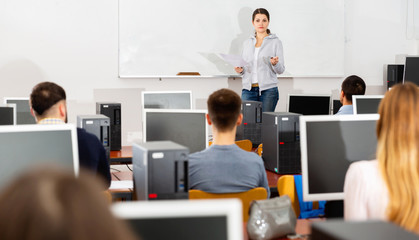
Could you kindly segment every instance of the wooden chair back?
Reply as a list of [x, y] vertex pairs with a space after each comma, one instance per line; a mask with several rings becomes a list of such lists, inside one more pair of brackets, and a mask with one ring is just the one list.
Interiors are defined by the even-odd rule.
[[210, 193], [199, 190], [193, 189], [189, 190], [189, 199], [193, 200], [194, 199], [212, 199], [233, 198], [237, 198], [241, 200], [242, 201], [243, 211], [243, 221], [247, 223], [249, 216], [249, 209], [250, 205], [253, 200], [260, 200], [267, 199], [267, 191], [266, 189], [262, 187], [258, 187], [245, 192], [235, 193]]

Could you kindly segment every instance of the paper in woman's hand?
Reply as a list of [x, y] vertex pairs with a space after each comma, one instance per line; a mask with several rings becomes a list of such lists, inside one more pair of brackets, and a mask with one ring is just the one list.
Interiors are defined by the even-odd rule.
[[223, 59], [224, 61], [228, 63], [234, 67], [243, 67], [247, 65], [248, 63], [240, 56], [239, 55], [227, 54], [220, 53], [220, 55]]

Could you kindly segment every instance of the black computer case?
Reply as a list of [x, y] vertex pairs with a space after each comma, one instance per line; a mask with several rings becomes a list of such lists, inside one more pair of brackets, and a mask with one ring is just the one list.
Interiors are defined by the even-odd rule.
[[299, 118], [301, 114], [285, 112], [263, 112], [262, 134], [263, 152], [262, 157], [264, 161], [266, 169], [281, 174], [296, 174], [301, 173], [300, 152]]
[[391, 65], [387, 65], [387, 90], [391, 88], [393, 86], [398, 83], [402, 83], [403, 81], [404, 69], [404, 65], [402, 64], [389, 64]]
[[111, 141], [110, 151], [117, 151], [121, 150], [121, 104], [119, 103], [101, 102], [97, 102], [96, 105], [96, 113], [98, 114], [102, 114], [110, 118]]
[[251, 141], [253, 145], [253, 147], [257, 147], [261, 142], [262, 113], [262, 102], [256, 101], [242, 101], [242, 109], [243, 119], [242, 123], [237, 128], [236, 136], [236, 140], [242, 140], [247, 139]]

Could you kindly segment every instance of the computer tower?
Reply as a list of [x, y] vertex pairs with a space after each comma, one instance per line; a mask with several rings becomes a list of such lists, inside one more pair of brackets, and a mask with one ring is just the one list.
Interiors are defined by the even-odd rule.
[[236, 136], [236, 140], [242, 140], [247, 139], [251, 141], [253, 145], [253, 147], [257, 147], [261, 142], [261, 137], [262, 115], [262, 102], [256, 101], [242, 101], [242, 109], [243, 119], [242, 123], [237, 127]]
[[98, 137], [98, 138], [105, 149], [108, 161], [110, 162], [110, 126], [110, 120], [107, 116], [100, 114], [96, 115], [81, 115], [77, 116], [77, 127], [85, 129], [88, 132]]
[[300, 152], [299, 118], [301, 114], [285, 112], [263, 112], [262, 134], [263, 152], [262, 157], [264, 161], [266, 169], [281, 174], [292, 174], [301, 173]]
[[188, 148], [171, 141], [151, 141], [142, 143], [134, 142], [132, 148], [133, 158], [132, 156], [133, 167], [134, 189], [137, 200], [181, 199], [188, 199], [188, 158], [189, 152]]
[[117, 151], [121, 150], [121, 105], [120, 103], [102, 102], [97, 102], [96, 105], [96, 114], [102, 114], [110, 118], [110, 123], [111, 139], [110, 144], [111, 142], [110, 149], [112, 151]]
[[393, 86], [398, 83], [402, 83], [403, 82], [404, 66], [403, 64], [394, 64], [390, 65], [387, 65], [387, 90], [388, 90]]

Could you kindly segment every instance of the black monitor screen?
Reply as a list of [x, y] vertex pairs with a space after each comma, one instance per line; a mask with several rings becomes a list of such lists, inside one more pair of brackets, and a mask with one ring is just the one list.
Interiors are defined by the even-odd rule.
[[329, 121], [307, 121], [306, 126], [306, 137], [308, 176], [309, 194], [338, 193], [342, 193], [344, 182], [346, 172], [351, 162], [362, 160], [370, 160], [375, 159], [375, 155], [377, 142], [376, 135], [376, 120], [368, 120], [346, 121], [331, 120]]
[[14, 111], [13, 107], [0, 107], [0, 125], [13, 125], [14, 123]]
[[295, 95], [290, 95], [289, 98], [289, 107], [288, 112], [297, 113], [304, 115], [329, 115], [330, 113], [330, 96], [321, 96]]
[[185, 92], [162, 93], [156, 92], [144, 92], [143, 103], [145, 109], [192, 109], [191, 104], [191, 93]]
[[412, 82], [418, 85], [419, 85], [419, 57], [406, 57], [405, 68], [404, 77], [404, 81], [407, 82]]
[[36, 124], [36, 122], [34, 118], [31, 114], [29, 104], [29, 100], [27, 99], [7, 99], [6, 102], [8, 104], [16, 104], [16, 114], [17, 122], [16, 120], [17, 125], [28, 124]]
[[340, 100], [333, 100], [333, 114], [336, 114], [342, 106], [342, 102], [341, 104]]
[[198, 217], [167, 218], [130, 219], [129, 222], [136, 234], [143, 240], [165, 240], [169, 239], [194, 240], [227, 240], [227, 221], [226, 216], [210, 216]]
[[175, 142], [189, 148], [190, 153], [201, 151], [206, 148], [208, 140], [206, 130], [206, 118], [204, 112], [145, 112], [145, 141], [166, 141], [166, 140]]
[[382, 98], [356, 98], [356, 114], [373, 114], [378, 113], [378, 108]]

